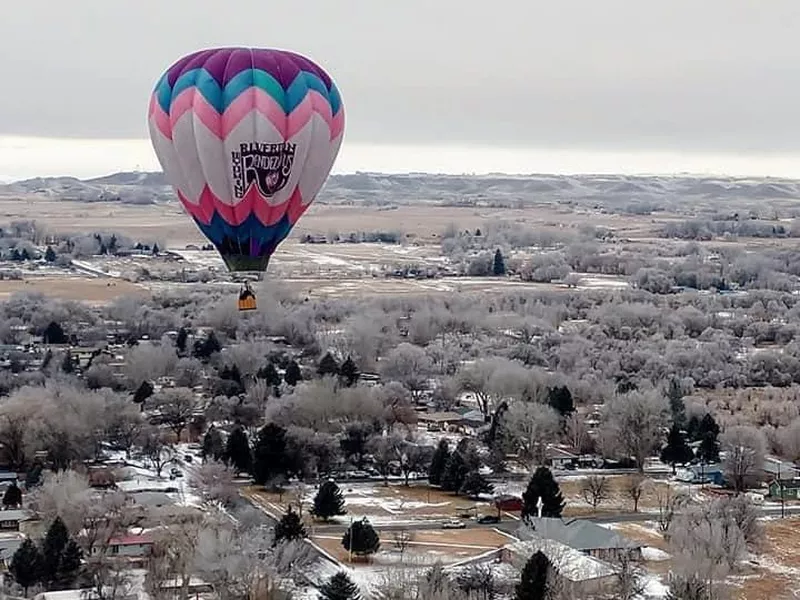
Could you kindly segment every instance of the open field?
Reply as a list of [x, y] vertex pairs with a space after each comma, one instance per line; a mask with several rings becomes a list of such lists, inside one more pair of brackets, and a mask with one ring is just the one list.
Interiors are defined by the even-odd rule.
[[32, 292], [41, 293], [48, 297], [102, 304], [121, 296], [128, 297], [145, 297], [150, 295], [149, 291], [142, 286], [119, 279], [105, 278], [65, 277], [44, 277], [21, 280], [0, 280], [0, 300], [5, 300], [14, 293], [23, 292]]
[[[454, 517], [465, 510], [474, 512], [476, 508], [481, 513], [495, 513], [489, 501], [476, 501], [424, 486], [405, 486], [394, 483], [387, 487], [377, 483], [373, 485], [341, 486], [347, 511], [347, 515], [333, 519], [333, 522], [346, 523], [352, 518], [369, 517], [375, 525], [395, 521], [399, 522], [406, 521], [445, 519]], [[284, 513], [290, 504], [297, 507], [298, 493], [291, 489], [282, 494], [273, 493], [251, 487], [245, 493], [261, 505], [275, 513]], [[313, 501], [314, 489], [307, 489], [304, 494], [304, 518], [309, 525], [315, 524], [308, 513]]]
[[[633, 215], [603, 214], [597, 211], [575, 210], [550, 203], [524, 209], [512, 209], [450, 206], [404, 205], [389, 209], [367, 206], [350, 206], [328, 205], [316, 203], [306, 213], [293, 231], [293, 237], [309, 234], [324, 234], [332, 230], [343, 232], [376, 230], [397, 231], [414, 235], [417, 239], [434, 241], [449, 224], [456, 223], [459, 227], [473, 229], [484, 226], [488, 220], [507, 220], [548, 227], [578, 227], [590, 221], [593, 225], [611, 227], [621, 234], [642, 236], [652, 232], [652, 218]], [[62, 232], [117, 231], [134, 238], [152, 238], [166, 240], [172, 245], [198, 244], [205, 240], [178, 202], [142, 206], [58, 200], [32, 196], [24, 199], [0, 197], [0, 220], [7, 221], [35, 219], [52, 230]]]
[[[413, 531], [408, 533], [410, 537], [403, 556], [411, 561], [430, 564], [438, 560], [444, 564], [456, 562], [502, 547], [512, 541], [509, 537], [491, 529], [476, 529], [472, 530], [450, 530], [446, 531], [428, 530]], [[312, 539], [323, 548], [342, 562], [348, 563], [348, 553], [341, 543], [341, 535], [314, 535]], [[381, 552], [370, 562], [384, 562], [393, 554], [399, 554], [399, 550], [392, 535], [385, 535], [381, 542]], [[355, 563], [364, 562], [356, 559]]]

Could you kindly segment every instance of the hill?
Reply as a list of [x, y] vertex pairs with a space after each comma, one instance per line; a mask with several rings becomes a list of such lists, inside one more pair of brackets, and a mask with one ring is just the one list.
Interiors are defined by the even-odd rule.
[[[647, 214], [664, 210], [676, 202], [685, 202], [734, 206], [757, 201], [792, 203], [800, 199], [800, 181], [774, 178], [739, 178], [695, 176], [559, 175], [442, 175], [415, 173], [393, 175], [361, 172], [331, 176], [318, 199], [321, 203], [340, 204], [390, 205], [423, 203], [444, 206], [504, 206], [517, 208], [544, 203], [591, 205], [600, 202], [606, 210]], [[129, 204], [149, 204], [175, 201], [174, 194], [161, 172], [120, 172], [101, 177], [83, 180], [72, 177], [33, 178], [0, 186], [1, 196], [30, 195], [86, 202], [119, 202]]]

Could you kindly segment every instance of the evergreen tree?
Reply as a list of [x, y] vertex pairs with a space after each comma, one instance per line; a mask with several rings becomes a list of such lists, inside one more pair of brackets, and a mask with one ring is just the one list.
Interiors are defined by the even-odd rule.
[[205, 339], [196, 341], [193, 349], [193, 353], [196, 358], [203, 360], [210, 358], [212, 355], [221, 351], [222, 347], [214, 332], [212, 330]]
[[2, 500], [3, 508], [19, 508], [22, 504], [22, 493], [15, 481], [7, 488]]
[[68, 589], [72, 588], [80, 572], [83, 557], [83, 553], [80, 547], [74, 539], [70, 539], [67, 544], [62, 554], [59, 569], [57, 585], [61, 589]]
[[25, 597], [27, 595], [28, 589], [41, 581], [43, 574], [43, 565], [41, 553], [34, 543], [29, 539], [25, 539], [21, 546], [17, 549], [12, 558], [9, 570], [15, 582], [23, 588]]
[[543, 552], [537, 550], [527, 562], [521, 573], [521, 579], [516, 587], [514, 600], [544, 600], [548, 598], [549, 592], [548, 577], [551, 572], [551, 564], [549, 560]]
[[563, 417], [567, 417], [575, 411], [574, 403], [572, 395], [568, 387], [566, 386], [556, 386], [548, 390], [548, 404]]
[[56, 517], [48, 530], [42, 543], [41, 551], [42, 561], [42, 580], [49, 590], [67, 588], [76, 580], [82, 557], [82, 553], [74, 540], [70, 539], [68, 531], [60, 517]]
[[285, 541], [292, 541], [305, 538], [307, 537], [307, 533], [299, 515], [290, 507], [275, 526], [273, 546]]
[[64, 355], [61, 366], [61, 369], [64, 373], [69, 374], [73, 373], [75, 370], [75, 361], [70, 351], [68, 349]]
[[41, 479], [43, 468], [41, 463], [36, 462], [26, 474], [25, 485], [26, 489], [29, 490], [36, 487], [41, 483]]
[[450, 456], [447, 462], [441, 481], [441, 488], [446, 491], [454, 492], [457, 494], [460, 490], [469, 472], [469, 468], [464, 459], [463, 455], [456, 450]]
[[712, 464], [720, 461], [720, 445], [718, 441], [717, 436], [709, 432], [704, 435], [700, 442], [697, 452], [697, 458], [702, 462], [706, 464]]
[[687, 438], [691, 441], [696, 441], [701, 439], [700, 431], [701, 423], [701, 419], [695, 415], [692, 415], [688, 420], [686, 424], [686, 428]]
[[707, 464], [718, 462], [720, 447], [718, 440], [720, 429], [712, 415], [707, 413], [699, 422], [697, 429], [697, 439], [701, 440], [697, 453], [697, 458]]
[[157, 256], [160, 252], [160, 251], [159, 247], [157, 243], [154, 243], [152, 249], [152, 254], [153, 256]]
[[339, 371], [340, 377], [344, 384], [349, 387], [353, 386], [358, 381], [360, 374], [358, 368], [349, 355], [346, 360], [343, 362]]
[[698, 439], [702, 439], [707, 435], [711, 435], [716, 438], [720, 433], [720, 428], [711, 414], [707, 412], [700, 421], [698, 428]]
[[109, 240], [108, 245], [108, 249], [110, 253], [115, 254], [117, 253], [118, 247], [118, 242], [115, 234], [112, 234]]
[[323, 584], [319, 591], [321, 600], [362, 600], [357, 585], [353, 582], [345, 571], [340, 571], [332, 576], [327, 582]]
[[364, 556], [377, 552], [380, 547], [380, 540], [376, 531], [366, 517], [358, 521], [354, 521], [347, 529], [342, 539], [342, 545], [347, 551], [357, 555]]
[[51, 321], [44, 330], [42, 335], [43, 343], [46, 344], [64, 344], [68, 342], [68, 339], [63, 329], [59, 323]]
[[147, 381], [142, 381], [133, 396], [133, 402], [138, 404], [142, 404], [153, 395], [154, 389], [151, 383]]
[[493, 265], [492, 271], [495, 276], [502, 276], [506, 274], [506, 270], [504, 258], [502, 253], [499, 247], [494, 254]]
[[685, 404], [683, 398], [683, 391], [677, 378], [673, 377], [670, 381], [667, 393], [671, 410], [673, 421], [680, 428], [684, 428], [686, 424], [686, 413]]
[[284, 379], [287, 384], [292, 387], [296, 386], [299, 381], [302, 381], [302, 374], [299, 366], [296, 361], [292, 360], [288, 363], [284, 375]]
[[245, 387], [239, 368], [235, 365], [225, 365], [219, 374], [221, 380], [231, 383], [228, 393], [226, 395], [229, 397], [237, 396], [245, 392]]
[[46, 249], [45, 256], [44, 256], [46, 261], [51, 263], [55, 261], [57, 257], [55, 252], [52, 247], [48, 245]]
[[188, 331], [185, 327], [181, 327], [178, 332], [175, 342], [176, 348], [180, 354], [186, 353], [186, 346], [188, 338]]
[[449, 458], [442, 477], [441, 486], [443, 490], [458, 493], [462, 486], [469, 472], [480, 468], [480, 460], [474, 447], [469, 439], [465, 438], [460, 441], [455, 450]]
[[332, 480], [328, 480], [322, 483], [314, 498], [313, 503], [312, 514], [316, 517], [328, 521], [331, 517], [346, 514], [345, 503], [343, 495], [337, 484]]
[[220, 460], [225, 454], [225, 445], [221, 434], [213, 425], [207, 431], [203, 439], [201, 453], [204, 461], [209, 459], [216, 460]]
[[280, 386], [281, 379], [280, 375], [272, 362], [269, 362], [257, 372], [257, 378], [262, 379], [269, 385], [272, 387]]
[[547, 467], [538, 467], [532, 476], [523, 495], [522, 517], [538, 517], [538, 500], [542, 498], [542, 517], [555, 518], [560, 518], [565, 504], [560, 489], [551, 472]]
[[234, 467], [237, 472], [242, 472], [249, 473], [252, 465], [252, 456], [250, 447], [246, 432], [240, 427], [236, 427], [228, 437], [224, 457], [226, 462]]
[[278, 425], [270, 422], [259, 431], [253, 454], [252, 474], [256, 484], [264, 485], [287, 472], [288, 461], [286, 435], [286, 430]]
[[685, 464], [689, 462], [694, 458], [694, 454], [688, 445], [682, 431], [677, 423], [674, 423], [669, 432], [666, 444], [662, 450], [660, 457], [661, 461], [672, 466], [673, 476], [676, 472], [676, 464]]
[[43, 359], [41, 367], [41, 371], [46, 371], [46, 370], [52, 361], [53, 357], [52, 349], [48, 349]]
[[469, 497], [477, 500], [480, 494], [484, 493], [488, 494], [494, 492], [494, 485], [485, 478], [478, 470], [473, 470], [468, 473], [459, 491]]
[[448, 441], [445, 439], [441, 439], [434, 453], [429, 467], [428, 478], [429, 483], [433, 485], [440, 485], [446, 467], [450, 456], [450, 450]]
[[339, 373], [339, 366], [336, 360], [330, 352], [329, 352], [324, 355], [319, 364], [317, 371], [320, 376], [337, 376]]
[[346, 428], [343, 436], [340, 440], [340, 444], [345, 458], [354, 457], [357, 468], [363, 468], [364, 459], [367, 449], [367, 443], [374, 431], [372, 427], [362, 422], [355, 422], [349, 424]]

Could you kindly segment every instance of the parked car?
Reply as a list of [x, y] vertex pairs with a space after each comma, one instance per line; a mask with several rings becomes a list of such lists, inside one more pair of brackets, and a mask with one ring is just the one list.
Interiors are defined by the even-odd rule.
[[499, 516], [495, 515], [481, 515], [477, 520], [478, 523], [483, 524], [490, 524], [499, 523], [501, 520]]
[[462, 529], [466, 527], [465, 523], [459, 519], [449, 519], [442, 524], [442, 529]]
[[175, 477], [182, 477], [183, 473], [178, 469], [179, 468], [173, 467], [170, 472], [171, 475]]

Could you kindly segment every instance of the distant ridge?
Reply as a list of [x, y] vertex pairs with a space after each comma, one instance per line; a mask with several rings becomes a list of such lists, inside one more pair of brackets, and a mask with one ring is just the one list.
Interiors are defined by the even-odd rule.
[[[514, 175], [505, 174], [473, 175], [428, 174], [422, 173], [391, 174], [358, 172], [331, 176], [319, 197], [319, 201], [334, 203], [364, 203], [382, 205], [397, 203], [435, 203], [441, 205], [514, 204], [524, 205], [539, 202], [601, 201], [605, 203], [637, 203], [656, 207], [666, 201], [697, 199], [707, 201], [734, 199], [747, 200], [800, 201], [800, 180], [781, 178], [754, 178], [690, 175], [550, 175], [546, 174]], [[0, 186], [1, 195], [30, 195], [88, 202], [119, 202], [133, 204], [149, 204], [175, 201], [174, 193], [161, 172], [120, 172], [83, 180], [73, 177], [38, 177]]]

